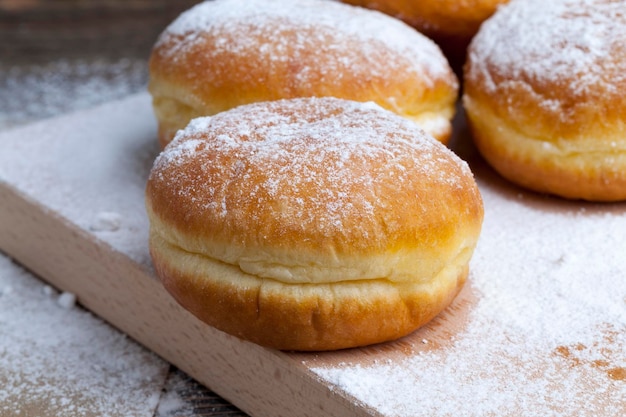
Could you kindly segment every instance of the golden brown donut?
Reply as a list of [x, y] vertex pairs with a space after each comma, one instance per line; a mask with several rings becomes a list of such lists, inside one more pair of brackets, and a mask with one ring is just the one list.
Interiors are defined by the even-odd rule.
[[316, 96], [332, 96], [360, 101], [373, 101], [386, 108], [413, 120], [439, 140], [446, 142], [450, 134], [455, 102], [458, 97], [458, 82], [447, 61], [436, 44], [405, 24], [380, 13], [330, 1], [316, 0], [216, 0], [202, 3], [184, 13], [164, 30], [154, 46], [149, 65], [150, 76], [149, 87], [159, 125], [160, 142], [163, 146], [194, 117], [214, 114], [247, 103], [285, 98]]
[[483, 215], [482, 200], [468, 166], [449, 149], [425, 133], [413, 123], [376, 105], [327, 97], [289, 99], [245, 105], [212, 116], [194, 119], [165, 149], [156, 160], [147, 184], [146, 202], [150, 223], [150, 250], [158, 276], [179, 303], [203, 321], [230, 334], [264, 345], [285, 350], [330, 350], [372, 344], [402, 337], [429, 321], [451, 302], [467, 278], [469, 261], [479, 236]]
[[527, 188], [568, 198], [598, 201], [626, 200], [626, 2], [615, 0], [553, 0], [548, 2], [537, 0], [514, 0], [486, 22], [472, 42], [465, 72], [465, 89], [463, 101], [477, 147], [489, 163], [504, 177]]
[[453, 65], [464, 61], [466, 47], [479, 28], [482, 22], [491, 16], [501, 4], [506, 4], [510, 0], [342, 0], [342, 2], [378, 10], [402, 20], [434, 40], [440, 45]]

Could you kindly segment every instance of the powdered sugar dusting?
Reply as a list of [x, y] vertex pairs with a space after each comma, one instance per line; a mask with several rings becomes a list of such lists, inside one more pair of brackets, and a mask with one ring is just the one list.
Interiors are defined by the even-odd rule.
[[[303, 229], [319, 230], [330, 237], [359, 232], [357, 226], [345, 227], [344, 218], [359, 218], [365, 229], [380, 222], [381, 212], [372, 208], [396, 203], [394, 191], [388, 189], [391, 184], [398, 184], [397, 192], [409, 194], [435, 187], [439, 190], [464, 188], [472, 174], [463, 161], [412, 123], [371, 103], [365, 104], [330, 98], [308, 98], [247, 105], [212, 117], [195, 119], [186, 130], [182, 131], [157, 159], [151, 174], [153, 181], [164, 182], [167, 188], [177, 190], [177, 196], [185, 207], [194, 207], [207, 218], [220, 219], [249, 207], [255, 207], [246, 214], [265, 218], [265, 211], [279, 204], [271, 216], [284, 216], [280, 223]], [[426, 210], [437, 202], [415, 195], [412, 210]], [[217, 166], [225, 172], [212, 175]], [[394, 228], [392, 221], [383, 227]]]
[[[137, 193], [142, 194], [145, 187], [145, 180], [158, 150], [158, 143], [154, 140], [156, 128], [147, 94], [140, 94], [130, 99], [133, 111], [129, 112], [115, 100], [99, 108], [84, 110], [47, 121], [42, 121], [12, 132], [1, 132], [0, 140], [4, 145], [0, 167], [0, 179], [12, 184], [18, 184], [23, 192], [38, 196], [38, 202], [62, 214], [83, 229], [104, 240], [118, 250], [128, 254], [136, 261], [147, 266], [151, 265], [149, 255], [142, 245], [147, 239], [147, 223], [144, 201], [128, 199], [128, 194]], [[95, 112], [112, 117], [118, 122], [112, 123], [107, 119], [89, 117]], [[88, 198], [82, 197], [99, 179], [103, 180]], [[122, 146], [111, 146], [106, 142], [127, 140]], [[63, 147], [58, 144], [60, 138], [64, 138]], [[80, 158], [76, 154], [76, 149], [80, 149]], [[134, 177], [136, 181], [129, 181], [129, 176]], [[34, 155], [26, 159], [23, 154]], [[126, 190], [117, 193], [113, 190]]]
[[[474, 40], [470, 51], [472, 64], [469, 78], [476, 73], [484, 74], [486, 80], [490, 80], [489, 71], [507, 75], [507, 79], [540, 83], [548, 82], [557, 89], [568, 89], [578, 99], [583, 97], [593, 88], [602, 85], [604, 94], [624, 94], [616, 86], [626, 84], [626, 6], [622, 0], [515, 0], [504, 6], [490, 19], [484, 23]], [[559, 106], [558, 102], [550, 101], [547, 96], [546, 106]], [[492, 89], [496, 88], [498, 80], [486, 85]]]
[[154, 355], [76, 305], [76, 297], [68, 292], [59, 292], [30, 275], [4, 256], [0, 257], [0, 416], [15, 416], [61, 415], [69, 417], [94, 415], [116, 417], [152, 415], [157, 405], [161, 389], [169, 366]]
[[[438, 47], [431, 41], [400, 21], [375, 11], [358, 8], [337, 2], [322, 0], [307, 0], [295, 2], [290, 0], [216, 0], [202, 3], [185, 12], [167, 28], [156, 43], [156, 49], [168, 42], [166, 53], [173, 57], [183, 54], [206, 34], [214, 34], [231, 33], [234, 26], [239, 25], [240, 33], [235, 37], [222, 38], [222, 43], [217, 42], [213, 51], [206, 50], [210, 54], [219, 54], [222, 50], [232, 54], [239, 54], [243, 51], [256, 51], [271, 60], [291, 59], [280, 51], [292, 47], [297, 53], [336, 56], [339, 64], [347, 70], [356, 70], [366, 64], [371, 72], [386, 70], [389, 66], [382, 69], [372, 56], [378, 54], [380, 42], [388, 49], [397, 52], [397, 56], [413, 62], [422, 77], [439, 77], [450, 72], [449, 66]], [[347, 43], [357, 39], [360, 47], [353, 51], [343, 47]], [[327, 68], [330, 77], [340, 77], [342, 72]], [[299, 28], [294, 36], [285, 36], [285, 29]], [[299, 74], [304, 82], [307, 78], [306, 67]], [[266, 53], [270, 45], [276, 48], [275, 53]], [[260, 48], [258, 39], [267, 40]]]
[[[395, 361], [374, 359], [370, 364], [343, 362], [337, 365], [316, 365], [312, 359], [313, 371], [387, 416], [437, 415], [442, 416], [564, 416], [568, 415], [609, 416], [625, 415], [626, 408], [626, 258], [626, 207], [579, 204], [539, 198], [529, 195], [502, 194], [503, 189], [494, 189], [489, 184], [479, 183], [485, 202], [485, 219], [482, 236], [471, 263], [470, 287], [476, 298], [468, 308], [466, 323], [453, 333], [445, 346], [414, 342], [437, 337], [437, 330], [425, 329], [410, 339], [412, 354], [396, 356]], [[455, 322], [451, 312], [444, 312], [442, 322]], [[607, 253], [617, 254], [605, 259]]]
[[92, 60], [75, 60], [57, 59], [41, 65], [10, 65], [10, 61], [0, 63], [0, 89], [3, 101], [0, 107], [0, 125], [2, 129], [68, 112], [90, 107], [144, 90], [147, 79], [147, 64], [143, 58], [126, 58], [112, 61], [104, 59]]

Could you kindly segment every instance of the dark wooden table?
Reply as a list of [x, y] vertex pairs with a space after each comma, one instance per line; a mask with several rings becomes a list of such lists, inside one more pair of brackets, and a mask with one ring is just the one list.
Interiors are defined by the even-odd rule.
[[[166, 1], [159, 0], [0, 0], [0, 129], [5, 129], [78, 109], [85, 108], [145, 90], [148, 78], [147, 63], [151, 47], [159, 33], [180, 13], [199, 0]], [[162, 392], [162, 399], [173, 391], [183, 402], [178, 409], [163, 411], [158, 407], [154, 417], [189, 416], [247, 416], [235, 407], [172, 366]]]

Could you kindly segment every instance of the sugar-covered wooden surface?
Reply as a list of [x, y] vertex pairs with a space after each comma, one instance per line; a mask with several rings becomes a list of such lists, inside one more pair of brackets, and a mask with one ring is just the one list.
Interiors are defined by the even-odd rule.
[[[21, 380], [18, 404], [22, 406], [22, 414], [50, 415], [76, 391], [81, 391], [91, 384], [101, 388], [86, 406], [63, 407], [63, 415], [129, 415], [150, 417], [183, 416], [245, 416], [242, 412], [174, 367], [151, 355], [151, 365], [146, 367], [145, 354], [125, 356], [123, 352], [135, 343], [114, 328], [104, 325], [96, 318], [90, 319], [81, 307], [73, 304], [71, 295], [61, 293], [0, 254], [0, 332], [5, 354], [2, 359], [12, 366], [0, 366], [5, 376], [13, 369], [30, 369], [31, 380]], [[0, 106], [0, 131], [67, 112], [85, 108], [145, 89], [148, 53], [158, 33], [179, 13], [198, 0], [185, 0], [180, 2], [131, 0], [96, 0], [87, 2], [31, 0], [27, 1], [0, 0]], [[145, 384], [137, 373], [115, 385], [107, 370], [89, 366], [90, 358], [125, 357], [129, 368], [141, 369], [149, 376], [155, 367], [165, 372], [151, 384]], [[20, 408], [0, 399], [0, 416], [14, 415]], [[26, 331], [18, 324], [21, 319], [39, 324]], [[100, 222], [100, 227], [109, 227], [116, 222], [105, 216]], [[38, 349], [39, 345], [56, 343], [55, 349]], [[101, 338], [123, 341], [119, 343], [100, 343]], [[146, 400], [128, 392], [151, 396], [154, 400]], [[69, 369], [81, 374], [81, 378], [72, 378]], [[38, 375], [48, 375], [44, 382]]]
[[[346, 399], [362, 412], [392, 416], [433, 415], [617, 415], [626, 414], [626, 240], [626, 205], [573, 202], [530, 194], [503, 182], [485, 167], [469, 145], [461, 124], [455, 149], [471, 162], [485, 200], [485, 225], [474, 259], [469, 283], [451, 308], [423, 329], [395, 343], [325, 354], [274, 354], [263, 351], [258, 358], [271, 364], [260, 373], [285, 365], [292, 383], [312, 382], [322, 390], [307, 396], [312, 402], [328, 397], [346, 407]], [[0, 138], [5, 145], [0, 174], [6, 188], [24, 193], [52, 213], [60, 214], [97, 242], [102, 242], [140, 268], [150, 269], [146, 243], [147, 225], [143, 212], [143, 184], [157, 150], [148, 98], [143, 94], [98, 109], [7, 133]], [[232, 387], [227, 387], [229, 399], [255, 413], [254, 399]], [[273, 374], [264, 375], [267, 386], [280, 388], [283, 382]], [[236, 386], [239, 379], [224, 377], [222, 382]], [[252, 349], [248, 353], [255, 356], [260, 352]], [[193, 375], [203, 369], [189, 369]], [[144, 326], [152, 326], [149, 317]]]
[[[10, 151], [3, 154], [0, 177], [0, 248], [62, 290], [75, 294], [79, 302], [170, 362], [255, 416], [290, 416], [300, 413], [321, 416], [378, 414], [323, 384], [301, 363], [284, 354], [241, 341], [204, 325], [177, 305], [152, 274], [146, 247], [147, 223], [143, 222], [143, 188], [154, 154], [155, 126], [146, 93], [131, 99], [86, 112], [29, 126], [0, 137]], [[43, 201], [36, 196], [44, 193]]]

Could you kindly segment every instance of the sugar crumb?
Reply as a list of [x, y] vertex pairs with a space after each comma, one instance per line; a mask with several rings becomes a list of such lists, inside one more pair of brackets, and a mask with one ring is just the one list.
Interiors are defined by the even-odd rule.
[[113, 232], [119, 230], [121, 226], [122, 221], [122, 217], [119, 213], [107, 211], [103, 211], [98, 213], [92, 224], [90, 225], [89, 229], [96, 232]]
[[61, 307], [66, 309], [70, 309], [74, 307], [76, 305], [76, 301], [77, 299], [75, 294], [68, 292], [63, 292], [58, 296], [57, 300], [57, 304]]

